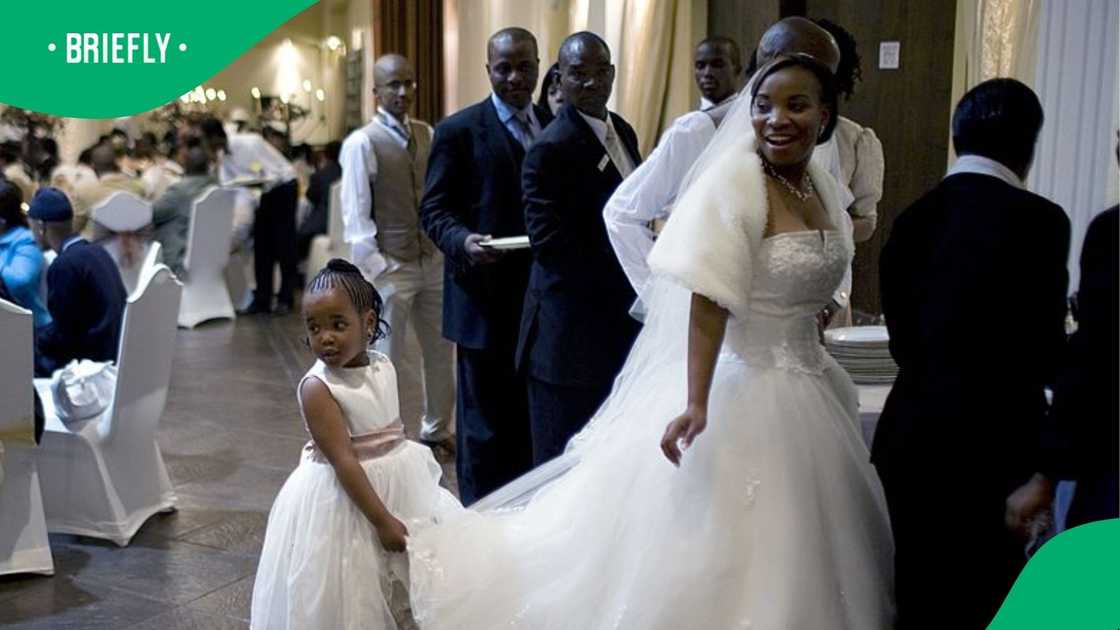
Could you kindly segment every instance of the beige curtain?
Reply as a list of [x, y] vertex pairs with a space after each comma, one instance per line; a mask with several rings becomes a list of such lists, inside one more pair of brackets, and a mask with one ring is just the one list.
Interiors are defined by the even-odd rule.
[[699, 96], [691, 79], [691, 56], [693, 45], [704, 37], [707, 18], [707, 3], [696, 0], [542, 0], [531, 2], [520, 0], [444, 0], [444, 50], [447, 72], [446, 111], [450, 113], [480, 100], [490, 91], [484, 68], [486, 41], [493, 32], [508, 26], [519, 26], [534, 32], [541, 48], [541, 74], [556, 60], [560, 43], [570, 33], [586, 29], [595, 32], [608, 41], [617, 70], [611, 108], [623, 115], [637, 130], [643, 155], [648, 154], [662, 131], [678, 116], [694, 108]]
[[[957, 0], [957, 8], [952, 99], [952, 108], [968, 90], [986, 80], [998, 77], [1012, 77], [1034, 87], [1037, 58], [1039, 13], [1042, 0]], [[950, 145], [950, 162], [956, 158]]]
[[694, 108], [698, 97], [692, 77], [691, 66], [693, 47], [703, 36], [702, 29], [707, 20], [706, 5], [688, 0], [625, 0], [619, 3], [621, 22], [616, 45], [612, 45], [616, 58], [617, 76], [615, 88], [615, 109], [634, 126], [639, 138], [642, 155], [648, 155], [663, 130], [669, 126], [674, 118]]

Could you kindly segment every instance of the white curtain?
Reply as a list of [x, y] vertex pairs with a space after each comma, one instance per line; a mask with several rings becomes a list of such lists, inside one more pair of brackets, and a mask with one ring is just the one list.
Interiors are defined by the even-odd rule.
[[1117, 89], [1118, 61], [1117, 26], [1120, 21], [1120, 4], [1113, 0], [1079, 0], [1075, 2], [1043, 0], [1038, 30], [1038, 64], [1033, 86], [1041, 99], [1046, 117], [1028, 184], [1030, 189], [1062, 206], [1070, 216], [1072, 227], [1070, 262], [1070, 291], [1077, 290], [1079, 276], [1078, 263], [1083, 240], [1089, 224], [1098, 213], [1117, 202], [1117, 123], [1120, 105]]

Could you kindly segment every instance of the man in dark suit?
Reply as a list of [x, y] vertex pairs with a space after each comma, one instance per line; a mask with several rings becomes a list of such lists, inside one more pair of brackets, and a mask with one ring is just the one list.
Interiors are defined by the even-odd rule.
[[609, 243], [601, 211], [620, 182], [641, 163], [635, 132], [621, 117], [606, 110], [615, 74], [607, 44], [593, 33], [583, 32], [568, 36], [559, 51], [560, 79], [567, 104], [527, 154], [523, 167], [526, 226], [532, 243], [533, 262], [521, 325], [517, 363], [527, 374], [534, 460], [537, 466], [562, 452], [569, 438], [581, 429], [605, 399], [640, 327], [628, 312], [636, 297]]
[[1083, 244], [1080, 261], [1080, 283], [1077, 295], [1077, 330], [1070, 339], [1064, 363], [1055, 386], [1047, 439], [1049, 462], [1044, 470], [1050, 479], [1068, 479], [1077, 482], [1065, 527], [1070, 528], [1093, 521], [1120, 517], [1118, 503], [1120, 468], [1117, 445], [1120, 440], [1120, 407], [1115, 387], [1120, 380], [1120, 369], [1118, 323], [1120, 316], [1120, 277], [1117, 266], [1120, 228], [1120, 208], [1113, 206], [1095, 218], [1089, 228]]
[[526, 233], [522, 204], [521, 165], [526, 149], [552, 118], [547, 108], [533, 107], [532, 98], [539, 72], [537, 42], [531, 33], [521, 28], [507, 28], [496, 33], [489, 39], [487, 68], [493, 92], [488, 98], [453, 115], [436, 126], [428, 164], [425, 192], [419, 211], [425, 231], [445, 255], [443, 335], [457, 344], [457, 467], [460, 497], [467, 506], [529, 469], [532, 465], [528, 409], [524, 378], [516, 373], [514, 360], [519, 322], [529, 274], [530, 256], [528, 251], [495, 252], [481, 244], [490, 237], [522, 236]]
[[53, 323], [36, 330], [35, 356], [36, 375], [45, 378], [74, 359], [116, 361], [127, 293], [116, 265], [104, 249], [81, 238], [74, 231], [72, 206], [64, 193], [56, 188], [46, 187], [38, 191], [30, 203], [29, 216], [32, 231], [40, 245], [54, 250], [59, 254], [47, 271], [47, 306]]
[[1061, 208], [1023, 188], [1044, 116], [1038, 99], [1028, 87], [1009, 78], [982, 82], [962, 98], [952, 120], [954, 146], [960, 158], [943, 181], [899, 216], [880, 259], [882, 297], [892, 355], [901, 368], [877, 427], [871, 455], [884, 485], [896, 543], [896, 593], [899, 630], [918, 628], [984, 628], [990, 622], [1025, 562], [1025, 549], [1034, 520], [1052, 501], [1052, 485], [1041, 473], [1043, 421], [1048, 409], [1043, 387], [1052, 383], [1064, 342], [1070, 223]]

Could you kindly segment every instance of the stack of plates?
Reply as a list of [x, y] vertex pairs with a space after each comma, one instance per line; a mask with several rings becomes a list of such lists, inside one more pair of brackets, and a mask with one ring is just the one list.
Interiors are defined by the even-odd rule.
[[860, 326], [825, 330], [826, 349], [848, 373], [857, 384], [877, 385], [894, 383], [899, 368], [889, 353], [889, 336], [885, 326]]

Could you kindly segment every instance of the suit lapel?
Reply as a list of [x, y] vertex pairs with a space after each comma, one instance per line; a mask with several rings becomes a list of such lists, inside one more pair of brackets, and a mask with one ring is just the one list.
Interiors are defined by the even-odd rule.
[[618, 135], [629, 154], [632, 163], [635, 169], [640, 165], [641, 161], [640, 152], [636, 142], [636, 138], [629, 134], [622, 118], [612, 112], [608, 114], [612, 117], [612, 122]]
[[480, 128], [478, 129], [479, 139], [496, 159], [506, 161], [510, 166], [519, 168], [524, 155], [524, 150], [517, 141], [499, 119], [496, 109], [489, 97], [482, 104], [482, 118]]
[[580, 152], [585, 155], [592, 168], [605, 177], [612, 180], [614, 187], [623, 180], [621, 175], [610, 158], [605, 148], [591, 127], [575, 107], [570, 105], [563, 108], [557, 118], [562, 119], [576, 130], [574, 138], [578, 144]]

